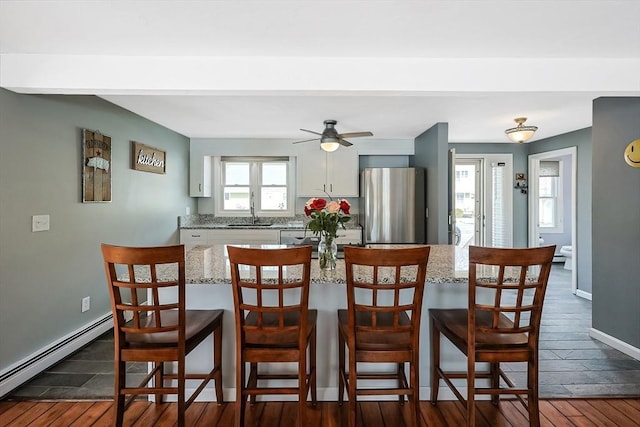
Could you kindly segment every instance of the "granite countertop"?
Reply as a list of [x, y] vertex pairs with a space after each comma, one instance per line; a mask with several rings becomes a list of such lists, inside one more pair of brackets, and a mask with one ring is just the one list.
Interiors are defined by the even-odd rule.
[[[186, 246], [186, 277], [188, 283], [197, 284], [230, 284], [231, 282], [229, 262], [225, 245], [214, 245], [210, 246]], [[466, 283], [468, 277], [467, 264], [468, 257], [465, 250], [454, 246], [444, 245], [432, 245], [427, 270], [427, 283]], [[345, 264], [343, 259], [337, 260], [336, 269], [331, 271], [321, 270], [317, 260], [313, 259], [311, 265], [311, 282], [316, 284], [345, 283]], [[286, 247], [280, 245], [260, 245], [255, 247], [271, 248]], [[375, 247], [406, 247], [410, 245], [375, 245]], [[293, 277], [299, 277], [298, 272], [292, 269], [286, 272]], [[368, 274], [364, 270], [361, 274]]]
[[[213, 215], [205, 214], [179, 216], [179, 229], [235, 229], [239, 230], [254, 229], [302, 230], [305, 230], [305, 224], [310, 220], [304, 215], [297, 215], [294, 217], [261, 217], [257, 218], [257, 224], [251, 224], [251, 217], [217, 217]], [[352, 216], [350, 221], [344, 224], [346, 229], [360, 229], [361, 227], [357, 222], [357, 216]]]
[[[196, 246], [186, 245], [186, 282], [190, 284], [231, 284], [230, 266], [226, 249], [226, 245]], [[429, 245], [431, 249], [427, 269], [426, 283], [468, 283], [468, 249], [450, 245]], [[311, 284], [344, 284], [346, 276], [344, 260], [338, 258], [335, 270], [320, 270], [317, 259], [312, 259], [311, 266]], [[177, 268], [176, 263], [157, 267], [160, 280], [174, 280], [177, 276]], [[496, 268], [485, 266], [478, 266], [477, 277], [482, 278], [494, 278], [498, 275]], [[289, 267], [284, 270], [285, 279], [299, 279], [301, 275], [301, 267]], [[371, 270], [364, 268], [354, 271], [355, 277], [370, 278]], [[289, 247], [285, 245], [233, 245], [244, 247], [255, 247], [268, 249]], [[138, 279], [144, 281], [148, 275], [148, 270], [141, 268], [135, 272]], [[398, 248], [415, 246], [417, 245], [382, 245], [366, 245], [378, 248]], [[518, 277], [519, 271], [515, 270], [508, 270], [504, 272], [506, 279]], [[409, 279], [414, 277], [415, 269], [408, 268], [404, 271]], [[269, 270], [263, 272], [263, 277], [268, 279]], [[273, 270], [273, 276], [277, 278], [277, 271]], [[121, 280], [128, 280], [125, 273]], [[250, 272], [246, 270], [247, 276], [250, 277]]]

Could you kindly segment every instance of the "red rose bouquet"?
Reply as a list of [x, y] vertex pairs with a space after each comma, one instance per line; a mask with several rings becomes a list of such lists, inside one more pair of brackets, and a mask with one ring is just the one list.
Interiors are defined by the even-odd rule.
[[344, 223], [350, 221], [350, 204], [345, 198], [338, 201], [328, 201], [322, 198], [311, 198], [306, 203], [304, 209], [306, 216], [312, 219], [307, 223], [306, 228], [312, 231], [315, 235], [319, 235], [332, 238], [336, 237], [338, 227], [345, 229]]
[[335, 241], [338, 227], [345, 229], [344, 224], [350, 220], [350, 205], [348, 201], [344, 199], [337, 201], [327, 201], [321, 198], [312, 198], [307, 201], [304, 209], [306, 216], [312, 218], [304, 228], [310, 230], [316, 235], [320, 235], [321, 239], [318, 245], [318, 258], [321, 269], [327, 269], [331, 270], [336, 268], [337, 250], [337, 245]]

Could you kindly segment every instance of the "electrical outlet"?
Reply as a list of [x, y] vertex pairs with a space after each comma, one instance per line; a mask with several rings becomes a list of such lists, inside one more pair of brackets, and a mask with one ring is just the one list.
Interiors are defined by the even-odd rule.
[[50, 228], [50, 216], [48, 215], [36, 215], [32, 216], [32, 232], [44, 231], [48, 231]]
[[82, 312], [85, 312], [89, 310], [90, 308], [90, 298], [89, 296], [82, 298]]

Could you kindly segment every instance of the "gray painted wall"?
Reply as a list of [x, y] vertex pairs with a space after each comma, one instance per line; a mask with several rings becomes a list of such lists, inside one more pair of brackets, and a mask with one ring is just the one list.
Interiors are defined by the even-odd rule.
[[[195, 209], [195, 203], [188, 195], [188, 139], [94, 96], [55, 96], [21, 95], [0, 88], [0, 326], [0, 371], [109, 312], [110, 305], [99, 245], [103, 242], [125, 245], [154, 245], [178, 243], [177, 217], [184, 214], [186, 206]], [[112, 137], [113, 202], [81, 204], [81, 128], [94, 129]], [[131, 140], [135, 140], [167, 151], [167, 173], [163, 175], [131, 170]], [[31, 233], [31, 215], [50, 214], [51, 230], [46, 232]], [[91, 310], [81, 314], [81, 298], [91, 296]]]
[[422, 167], [426, 168], [427, 204], [429, 211], [429, 217], [427, 221], [427, 244], [448, 244], [448, 123], [438, 123], [423, 133], [415, 139], [415, 149], [413, 159], [410, 160], [410, 166]]
[[593, 101], [593, 215], [592, 221], [593, 249], [593, 288], [592, 327], [611, 336], [640, 349], [640, 168], [629, 167], [623, 159], [624, 150], [631, 141], [640, 138], [640, 97], [623, 98], [599, 98]]
[[592, 136], [592, 128], [586, 128], [538, 141], [529, 145], [529, 154], [537, 154], [575, 146], [577, 151], [577, 182], [576, 197], [577, 201], [576, 224], [577, 234], [576, 238], [577, 268], [576, 276], [579, 290], [592, 293], [592, 254], [591, 250], [593, 238], [591, 231], [592, 227]]

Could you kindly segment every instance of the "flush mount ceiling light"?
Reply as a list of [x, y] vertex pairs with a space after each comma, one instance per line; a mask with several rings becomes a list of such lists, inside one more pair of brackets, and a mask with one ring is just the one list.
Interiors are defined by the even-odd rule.
[[506, 135], [514, 142], [522, 143], [526, 141], [532, 137], [539, 127], [535, 126], [523, 126], [527, 119], [526, 117], [521, 117], [513, 119], [518, 126], [505, 130]]

